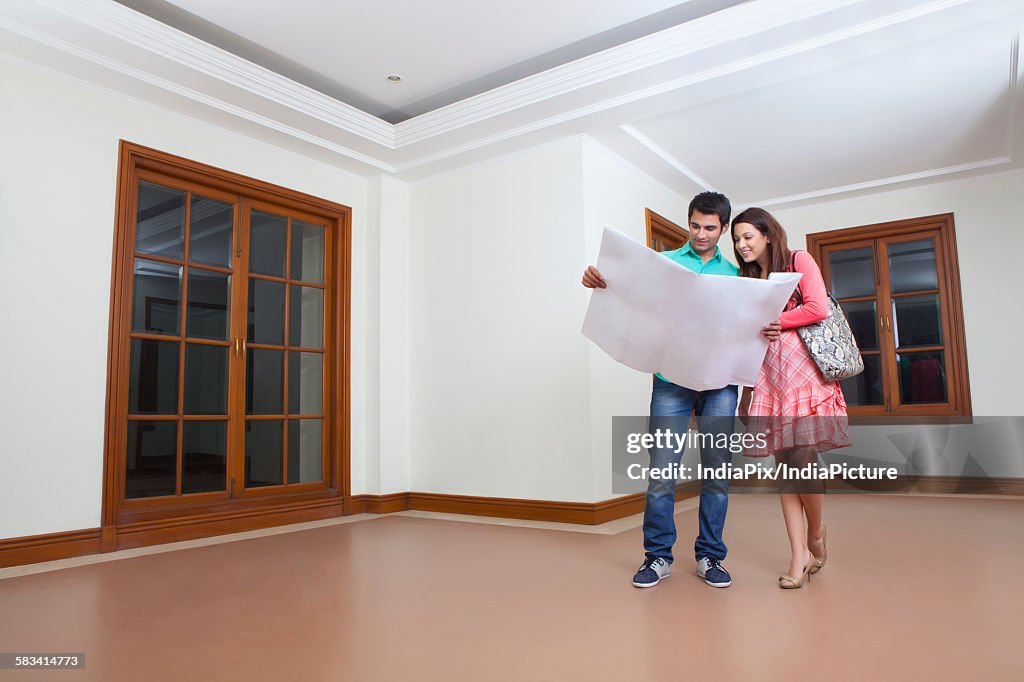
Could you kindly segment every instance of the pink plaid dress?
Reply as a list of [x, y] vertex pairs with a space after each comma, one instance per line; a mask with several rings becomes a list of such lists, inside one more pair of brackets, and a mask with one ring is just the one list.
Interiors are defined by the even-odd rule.
[[846, 403], [839, 382], [825, 380], [793, 325], [805, 319], [807, 313], [799, 308], [821, 308], [823, 295], [827, 311], [827, 296], [820, 272], [811, 257], [804, 252], [797, 252], [804, 255], [795, 261], [795, 270], [805, 272], [799, 288], [806, 304], [798, 306], [795, 299], [791, 299], [780, 319], [784, 328], [779, 339], [770, 344], [754, 387], [748, 413], [748, 433], [765, 433], [766, 447], [748, 449], [744, 454], [755, 457], [765, 456], [796, 447], [816, 447], [819, 452], [850, 446]]

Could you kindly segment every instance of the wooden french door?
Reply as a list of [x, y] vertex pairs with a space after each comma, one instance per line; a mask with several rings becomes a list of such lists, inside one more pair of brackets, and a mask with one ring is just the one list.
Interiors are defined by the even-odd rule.
[[645, 218], [648, 246], [657, 252], [671, 251], [682, 247], [688, 242], [689, 234], [686, 229], [649, 209], [645, 209]]
[[959, 285], [950, 215], [826, 233], [827, 237], [812, 236], [824, 277], [850, 322], [865, 362], [865, 372], [841, 383], [851, 414], [864, 416], [953, 417], [970, 415]]
[[235, 411], [236, 442], [241, 444], [232, 471], [238, 495], [264, 494], [273, 487], [292, 490], [321, 486], [327, 466], [324, 435], [330, 427], [324, 407], [327, 403], [324, 369], [331, 361], [325, 342], [325, 333], [332, 325], [329, 317], [331, 289], [326, 255], [331, 248], [329, 231], [312, 216], [284, 210], [266, 202], [242, 200], [241, 260], [247, 264], [244, 286], [238, 288], [238, 310], [246, 313], [236, 316], [236, 339], [245, 368], [234, 376], [236, 394], [242, 399]]
[[198, 182], [187, 174], [166, 173], [148, 168], [132, 168], [121, 189], [123, 217], [119, 220], [122, 291], [115, 290], [111, 348], [111, 385], [108, 412], [108, 475], [105, 502], [114, 502], [115, 514], [105, 515], [105, 523], [163, 509], [163, 519], [204, 509], [231, 510], [233, 502], [304, 499], [318, 492], [341, 494], [339, 472], [339, 369], [344, 307], [338, 286], [340, 258], [338, 236], [342, 221], [277, 197], [230, 191], [230, 182]]

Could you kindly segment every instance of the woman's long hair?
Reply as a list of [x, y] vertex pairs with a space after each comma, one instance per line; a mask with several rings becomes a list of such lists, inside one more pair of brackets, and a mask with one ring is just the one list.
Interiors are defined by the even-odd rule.
[[[789, 269], [791, 260], [791, 253], [788, 247], [786, 232], [776, 219], [764, 209], [756, 207], [752, 207], [743, 211], [733, 219], [732, 226], [734, 234], [738, 223], [746, 223], [752, 225], [769, 240], [768, 249], [769, 272], [784, 272]], [[744, 261], [734, 240], [733, 245], [736, 258], [742, 276], [759, 278], [761, 274], [761, 266], [755, 261], [748, 263]]]

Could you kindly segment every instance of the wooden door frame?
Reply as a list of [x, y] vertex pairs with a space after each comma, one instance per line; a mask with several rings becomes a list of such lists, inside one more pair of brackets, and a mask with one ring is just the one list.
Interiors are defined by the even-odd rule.
[[[111, 287], [104, 438], [104, 467], [100, 550], [108, 551], [339, 516], [351, 506], [350, 463], [350, 412], [351, 208], [306, 194], [122, 140], [119, 150]], [[131, 284], [134, 248], [127, 238], [134, 230], [137, 172], [156, 171], [185, 182], [201, 184], [236, 196], [262, 198], [284, 207], [318, 216], [328, 223], [334, 243], [333, 258], [327, 264], [325, 277], [332, 276], [335, 294], [328, 319], [331, 325], [332, 355], [327, 376], [330, 386], [331, 405], [324, 405], [324, 414], [330, 413], [330, 455], [326, 489], [267, 498], [219, 500], [189, 507], [186, 512], [180, 503], [163, 508], [132, 511], [122, 510], [125, 439], [123, 411], [127, 404], [128, 378], [125, 369], [131, 323]]]
[[[949, 314], [943, 321], [943, 333], [949, 333], [946, 342], [951, 370], [950, 378], [955, 377], [955, 381], [947, 380], [948, 407], [940, 405], [904, 406], [899, 415], [885, 415], [876, 417], [884, 423], [927, 423], [937, 418], [952, 423], [972, 420], [972, 406], [967, 358], [960, 275], [953, 213], [941, 214], [807, 234], [807, 250], [819, 264], [823, 263], [822, 252], [824, 246], [847, 243], [859, 239], [875, 240], [902, 236], [935, 230], [942, 238], [936, 241], [936, 261], [937, 275], [944, 286], [939, 288], [947, 293], [942, 311]], [[887, 264], [881, 262], [876, 251], [877, 265], [884, 281], [887, 277]], [[864, 415], [858, 423], [867, 423], [873, 416]], [[827, 264], [822, 264], [823, 273], [828, 273]], [[880, 310], [879, 315], [890, 313]]]
[[684, 245], [689, 239], [689, 235], [688, 230], [666, 218], [656, 213], [649, 208], [645, 208], [645, 220], [647, 245], [652, 248], [652, 241], [655, 234], [659, 232], [668, 235], [677, 239], [681, 239]]

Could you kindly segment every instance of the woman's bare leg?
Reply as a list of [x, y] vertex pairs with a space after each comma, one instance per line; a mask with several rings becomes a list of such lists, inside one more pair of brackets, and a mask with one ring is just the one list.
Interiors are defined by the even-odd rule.
[[[805, 518], [804, 509], [801, 499], [801, 495], [795, 492], [780, 492], [780, 499], [787, 532], [791, 547], [791, 554], [790, 563], [786, 575], [798, 579], [803, 573], [805, 567], [809, 560], [809, 551], [807, 543], [807, 530], [804, 524]], [[793, 467], [794, 450], [775, 453], [776, 461], [780, 464], [788, 464]], [[780, 490], [794, 490], [793, 481], [780, 481]]]
[[[799, 482], [799, 495], [807, 521], [807, 531], [806, 540], [808, 549], [815, 557], [821, 557], [825, 551], [822, 541], [821, 529], [823, 518], [824, 480], [809, 480]], [[792, 451], [792, 462], [794, 466], [803, 467], [809, 464], [817, 464], [818, 460], [817, 448], [810, 448], [799, 448]]]

